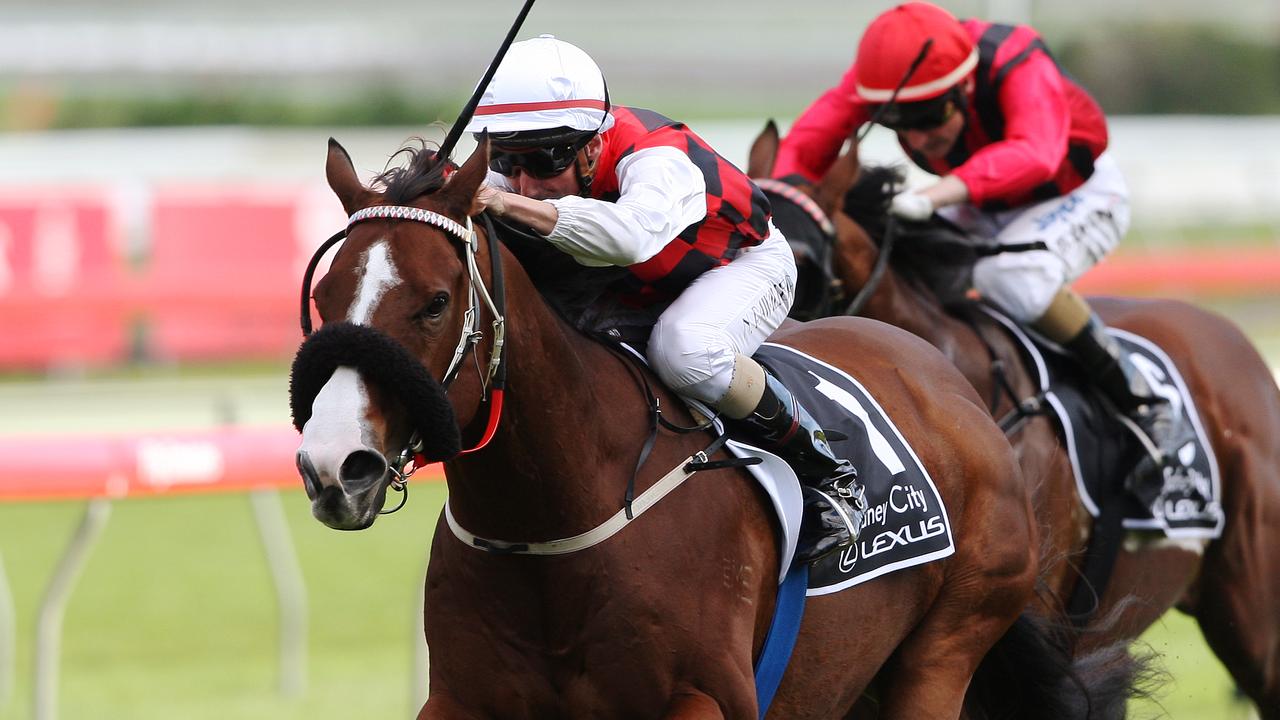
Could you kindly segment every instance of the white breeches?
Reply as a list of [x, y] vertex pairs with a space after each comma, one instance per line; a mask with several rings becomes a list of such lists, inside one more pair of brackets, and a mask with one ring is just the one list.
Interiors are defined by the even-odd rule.
[[733, 373], [735, 355], [752, 355], [764, 340], [784, 321], [793, 303], [797, 270], [790, 246], [782, 234], [770, 225], [770, 234], [761, 244], [746, 249], [729, 263], [702, 274], [664, 311], [653, 328], [647, 352], [650, 365], [662, 381], [675, 392], [715, 406], [726, 395]]
[[1006, 211], [987, 213], [969, 205], [944, 208], [940, 213], [984, 240], [1000, 244], [1012, 244], [1043, 241], [1048, 249], [1003, 253], [979, 259], [973, 268], [973, 284], [980, 294], [1020, 322], [1031, 323], [1041, 318], [1058, 291], [1075, 280], [1114, 249], [1130, 225], [1130, 210], [1127, 186], [1113, 158], [1105, 152], [1096, 160], [1094, 173], [1083, 185], [1067, 195]]

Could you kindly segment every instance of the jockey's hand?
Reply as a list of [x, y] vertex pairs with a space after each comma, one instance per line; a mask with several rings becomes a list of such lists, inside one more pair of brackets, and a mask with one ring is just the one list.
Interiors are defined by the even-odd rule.
[[523, 196], [517, 193], [507, 191], [486, 183], [481, 186], [476, 195], [476, 202], [481, 208], [499, 216], [521, 224], [542, 235], [551, 235], [558, 221], [558, 210], [552, 203]]
[[927, 221], [932, 215], [935, 209], [933, 201], [923, 194], [912, 191], [905, 191], [893, 196], [888, 212], [897, 217], [908, 221], [921, 222]]
[[486, 183], [482, 184], [477, 194], [477, 201], [487, 210], [500, 217], [504, 216], [506, 212], [505, 192], [497, 187]]

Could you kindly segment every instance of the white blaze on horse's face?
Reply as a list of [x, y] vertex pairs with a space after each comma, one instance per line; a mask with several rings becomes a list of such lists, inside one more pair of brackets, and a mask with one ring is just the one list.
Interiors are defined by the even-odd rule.
[[[315, 516], [327, 525], [340, 529], [359, 529], [372, 524], [385, 496], [387, 469], [387, 460], [377, 448], [380, 429], [369, 419], [370, 395], [364, 380], [353, 367], [338, 367], [313, 401], [311, 417], [303, 428], [297, 460], [308, 486]], [[374, 243], [365, 253], [360, 266], [363, 273], [346, 319], [353, 324], [370, 325], [384, 296], [401, 282], [386, 239]]]
[[362, 421], [369, 405], [366, 389], [357, 371], [349, 367], [338, 367], [313, 401], [311, 417], [303, 428], [300, 453], [304, 452], [316, 471], [321, 487], [341, 486], [340, 471], [343, 463], [351, 452], [365, 449], [366, 427]]
[[398, 285], [401, 281], [391, 255], [390, 244], [384, 239], [373, 244], [365, 253], [362, 266], [364, 270], [355, 299], [350, 307], [347, 318], [352, 324], [369, 325], [380, 301], [390, 289]]

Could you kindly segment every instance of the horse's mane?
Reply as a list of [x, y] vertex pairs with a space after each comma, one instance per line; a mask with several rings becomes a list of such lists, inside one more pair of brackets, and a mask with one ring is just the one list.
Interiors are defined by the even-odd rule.
[[885, 166], [862, 166], [857, 183], [845, 194], [843, 211], [864, 229], [879, 245], [884, 235], [890, 201], [895, 194], [900, 191], [905, 181], [905, 170], [899, 166], [889, 165]]
[[[498, 220], [493, 224], [499, 240], [509, 249], [531, 277], [535, 285], [554, 310], [579, 329], [588, 328], [584, 318], [592, 307], [606, 292], [610, 285], [627, 275], [626, 268], [586, 268], [571, 257], [525, 229]], [[438, 160], [437, 148], [429, 147], [422, 138], [412, 138], [409, 144], [401, 148], [388, 159], [388, 167], [372, 181], [372, 186], [383, 193], [384, 201], [390, 204], [407, 204], [420, 197], [440, 190], [447, 182], [446, 171], [456, 169], [456, 165]], [[392, 167], [392, 163], [404, 154], [408, 161]]]
[[[581, 330], [590, 332], [613, 326], [647, 326], [657, 319], [648, 313], [614, 306], [607, 298], [614, 286], [630, 275], [624, 267], [588, 268], [527, 230], [499, 221], [493, 223], [499, 239], [512, 252], [551, 307], [569, 323]], [[446, 169], [457, 169], [450, 163], [438, 161], [436, 149], [428, 147], [422, 138], [413, 138], [418, 146], [406, 145], [391, 156], [388, 165], [400, 155], [408, 155], [408, 162], [385, 170], [373, 180], [374, 188], [381, 188], [386, 202], [406, 204], [423, 195], [437, 191], [446, 184]]]
[[400, 155], [407, 155], [409, 159], [407, 164], [388, 168], [374, 178], [373, 185], [382, 187], [385, 200], [391, 203], [407, 203], [422, 195], [432, 193], [443, 187], [446, 181], [445, 170], [452, 165], [448, 162], [439, 162], [435, 149], [427, 147], [426, 142], [420, 138], [414, 138], [419, 147], [409, 145], [401, 148], [389, 158], [388, 165]]
[[539, 292], [551, 307], [569, 324], [583, 331], [592, 332], [617, 324], [634, 325], [650, 323], [657, 318], [632, 318], [633, 312], [615, 306], [609, 298], [620, 282], [630, 275], [626, 267], [589, 267], [581, 265], [574, 258], [547, 242], [527, 228], [518, 227], [498, 219], [494, 224], [498, 237], [524, 269]]

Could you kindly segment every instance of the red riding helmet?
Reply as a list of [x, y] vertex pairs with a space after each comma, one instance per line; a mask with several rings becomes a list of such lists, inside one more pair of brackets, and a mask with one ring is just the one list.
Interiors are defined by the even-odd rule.
[[908, 2], [882, 13], [868, 27], [859, 44], [856, 59], [856, 92], [861, 99], [871, 103], [886, 103], [919, 56], [925, 43], [932, 38], [933, 43], [918, 66], [896, 96], [896, 101], [908, 103], [931, 99], [942, 95], [968, 77], [977, 65], [978, 55], [974, 42], [959, 21], [946, 10], [926, 2]]

